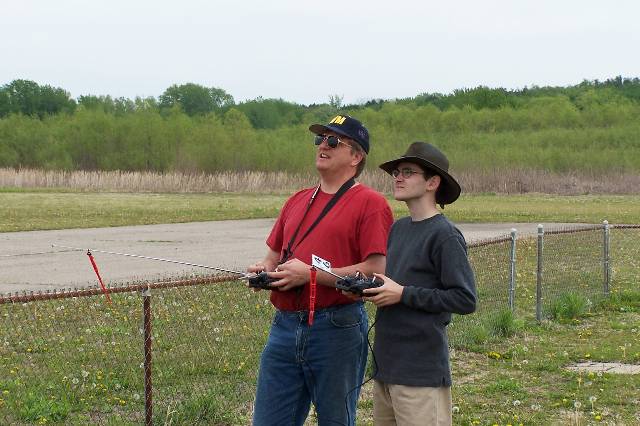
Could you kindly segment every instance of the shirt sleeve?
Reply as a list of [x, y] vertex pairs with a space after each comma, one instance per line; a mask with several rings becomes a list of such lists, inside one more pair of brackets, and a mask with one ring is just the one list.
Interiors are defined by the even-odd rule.
[[436, 251], [434, 262], [439, 272], [439, 277], [441, 285], [439, 288], [423, 288], [411, 286], [406, 286], [403, 290], [401, 301], [409, 307], [433, 313], [446, 312], [460, 314], [468, 314], [474, 312], [476, 308], [476, 291], [474, 275], [467, 256], [466, 245], [462, 237], [452, 236], [444, 241]]
[[284, 231], [286, 222], [289, 215], [290, 207], [293, 202], [293, 200], [297, 197], [299, 193], [296, 193], [287, 200], [283, 206], [277, 219], [266, 241], [267, 246], [275, 252], [282, 253], [284, 242]]
[[390, 229], [393, 222], [393, 216], [390, 207], [384, 198], [380, 196], [380, 199], [373, 209], [368, 209], [368, 213], [363, 219], [360, 225], [358, 236], [359, 247], [363, 262], [369, 256], [373, 254], [379, 254], [386, 255], [387, 249], [387, 241]]
[[266, 241], [267, 246], [272, 250], [281, 253], [282, 249], [284, 229], [284, 220], [283, 216], [284, 208], [280, 214], [273, 227]]

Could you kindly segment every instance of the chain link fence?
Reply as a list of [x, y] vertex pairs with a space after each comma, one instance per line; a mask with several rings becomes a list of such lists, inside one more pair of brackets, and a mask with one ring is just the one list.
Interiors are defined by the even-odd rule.
[[[220, 274], [181, 280], [144, 283], [108, 288], [112, 303], [108, 303], [100, 288], [0, 296], [0, 424], [112, 424], [116, 417], [123, 424], [250, 424], [259, 355], [266, 339], [273, 311], [266, 292], [249, 292], [243, 283]], [[542, 271], [538, 270], [538, 238], [530, 237], [517, 239], [512, 235], [470, 244], [468, 252], [476, 277], [478, 292], [478, 311], [473, 315], [455, 316], [449, 328], [450, 345], [462, 347], [481, 343], [493, 335], [500, 335], [514, 319], [535, 318], [539, 309], [545, 318], [553, 312], [553, 303], [567, 294], [575, 294], [593, 301], [604, 295], [606, 271], [603, 227], [595, 226], [590, 228], [545, 230], [542, 248]], [[615, 226], [610, 229], [610, 292], [637, 288], [640, 271], [640, 226]], [[535, 304], [538, 287], [541, 291], [540, 305]]]
[[538, 235], [516, 239], [516, 234], [469, 244], [468, 255], [475, 274], [478, 296], [478, 308], [474, 314], [464, 316], [454, 315], [448, 331], [450, 345], [456, 347], [483, 344], [492, 337], [508, 336], [519, 321], [535, 318], [539, 321], [573, 315], [579, 311], [587, 311], [606, 297], [610, 291], [615, 293], [621, 289], [637, 289], [640, 272], [640, 225], [620, 225], [610, 226], [606, 221], [601, 225], [558, 227], [546, 230], [540, 225]]
[[605, 296], [608, 291], [609, 279], [605, 273], [608, 269], [608, 259], [605, 259], [605, 251], [608, 251], [608, 240], [605, 245], [605, 238], [608, 239], [608, 223], [603, 226], [596, 226], [585, 228], [558, 228], [545, 231], [542, 227], [538, 227], [538, 249], [540, 254], [538, 257], [536, 319], [539, 320], [559, 317], [565, 312], [570, 315], [572, 310], [588, 309]]
[[610, 263], [611, 279], [612, 285], [610, 290], [612, 294], [618, 293], [622, 289], [631, 289], [640, 290], [640, 225], [614, 225], [610, 231]]
[[[25, 424], [41, 424], [70, 420], [79, 424], [103, 424], [114, 414], [129, 412], [125, 417], [138, 422], [144, 418], [142, 369], [138, 366], [141, 362], [142, 339], [140, 333], [142, 313], [139, 297], [134, 293], [112, 293], [112, 304], [108, 304], [102, 295], [87, 291], [63, 299], [58, 292], [55, 299], [39, 300], [19, 299], [0, 305], [2, 320], [0, 343], [0, 386], [3, 401], [0, 407], [0, 423], [8, 425]], [[51, 293], [37, 296], [55, 296]]]
[[469, 244], [468, 249], [468, 256], [475, 275], [478, 301], [476, 312], [472, 315], [454, 315], [451, 323], [448, 328], [448, 336], [450, 345], [459, 346], [465, 346], [482, 343], [499, 329], [503, 317], [511, 313], [514, 302], [514, 294], [515, 290], [512, 285], [514, 274], [515, 261], [512, 257], [516, 241], [516, 236], [514, 232], [511, 236], [505, 236]]
[[249, 293], [243, 284], [221, 274], [190, 279], [109, 288], [110, 304], [100, 288], [71, 291], [11, 295], [0, 299], [1, 330], [0, 337], [0, 424], [42, 424], [61, 422], [68, 424], [111, 424], [112, 419], [119, 418], [125, 424], [157, 424], [244, 424], [252, 411], [251, 404], [258, 357], [265, 340], [272, 311], [267, 292]]

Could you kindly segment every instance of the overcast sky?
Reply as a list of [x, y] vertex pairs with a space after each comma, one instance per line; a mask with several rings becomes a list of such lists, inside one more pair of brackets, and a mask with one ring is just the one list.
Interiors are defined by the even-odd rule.
[[448, 93], [455, 89], [483, 85], [491, 87], [520, 88], [533, 85], [571, 85], [586, 79], [604, 79], [617, 76], [640, 78], [640, 1], [544, 0], [423, 1], [415, 0], [329, 0], [317, 1], [295, 0], [107, 0], [3, 0], [0, 12], [0, 86], [20, 78], [67, 89], [74, 98], [86, 94], [132, 97], [159, 96], [169, 86], [188, 82], [222, 88], [239, 101], [258, 97], [279, 98], [303, 104], [328, 102], [329, 95], [342, 95], [345, 103], [413, 96], [425, 92]]

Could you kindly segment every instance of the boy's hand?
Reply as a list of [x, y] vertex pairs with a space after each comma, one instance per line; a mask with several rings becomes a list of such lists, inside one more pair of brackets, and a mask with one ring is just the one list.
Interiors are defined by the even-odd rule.
[[382, 286], [375, 288], [371, 288], [363, 290], [363, 300], [372, 302], [378, 307], [383, 307], [399, 303], [401, 300], [402, 294], [404, 287], [382, 274], [374, 273], [374, 276], [385, 281]]

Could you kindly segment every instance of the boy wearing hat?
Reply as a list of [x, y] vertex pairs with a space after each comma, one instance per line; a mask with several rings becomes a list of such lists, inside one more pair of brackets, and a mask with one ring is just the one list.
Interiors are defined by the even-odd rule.
[[476, 308], [476, 293], [474, 276], [467, 257], [466, 243], [460, 231], [435, 206], [453, 203], [461, 192], [459, 184], [448, 172], [449, 164], [445, 155], [432, 145], [424, 142], [414, 142], [402, 157], [383, 163], [380, 167], [394, 177], [394, 199], [406, 202], [411, 216], [402, 218], [394, 223], [388, 237], [386, 275], [373, 274], [385, 281], [381, 287], [365, 290], [364, 300], [373, 302], [378, 307], [375, 339], [373, 352], [377, 370], [374, 376], [374, 421], [376, 426], [397, 425], [448, 425], [452, 424], [451, 389], [451, 378], [446, 328], [453, 314], [471, 314]]
[[253, 418], [254, 426], [304, 425], [311, 403], [315, 405], [319, 425], [355, 425], [356, 405], [365, 370], [368, 350], [366, 343], [368, 320], [362, 301], [356, 301], [335, 290], [335, 278], [324, 272], [317, 271], [317, 287], [309, 277], [313, 254], [331, 262], [333, 271], [340, 275], [354, 275], [357, 270], [369, 276], [376, 272], [384, 273], [387, 236], [393, 219], [389, 205], [381, 194], [355, 181], [362, 170], [369, 150], [368, 130], [355, 118], [345, 115], [337, 115], [327, 125], [315, 124], [309, 127], [316, 147], [315, 166], [319, 176], [319, 185], [301, 190], [287, 200], [266, 242], [268, 247], [266, 258], [248, 267], [249, 272], [267, 271], [273, 280], [270, 298], [276, 310], [266, 345], [261, 356]]

